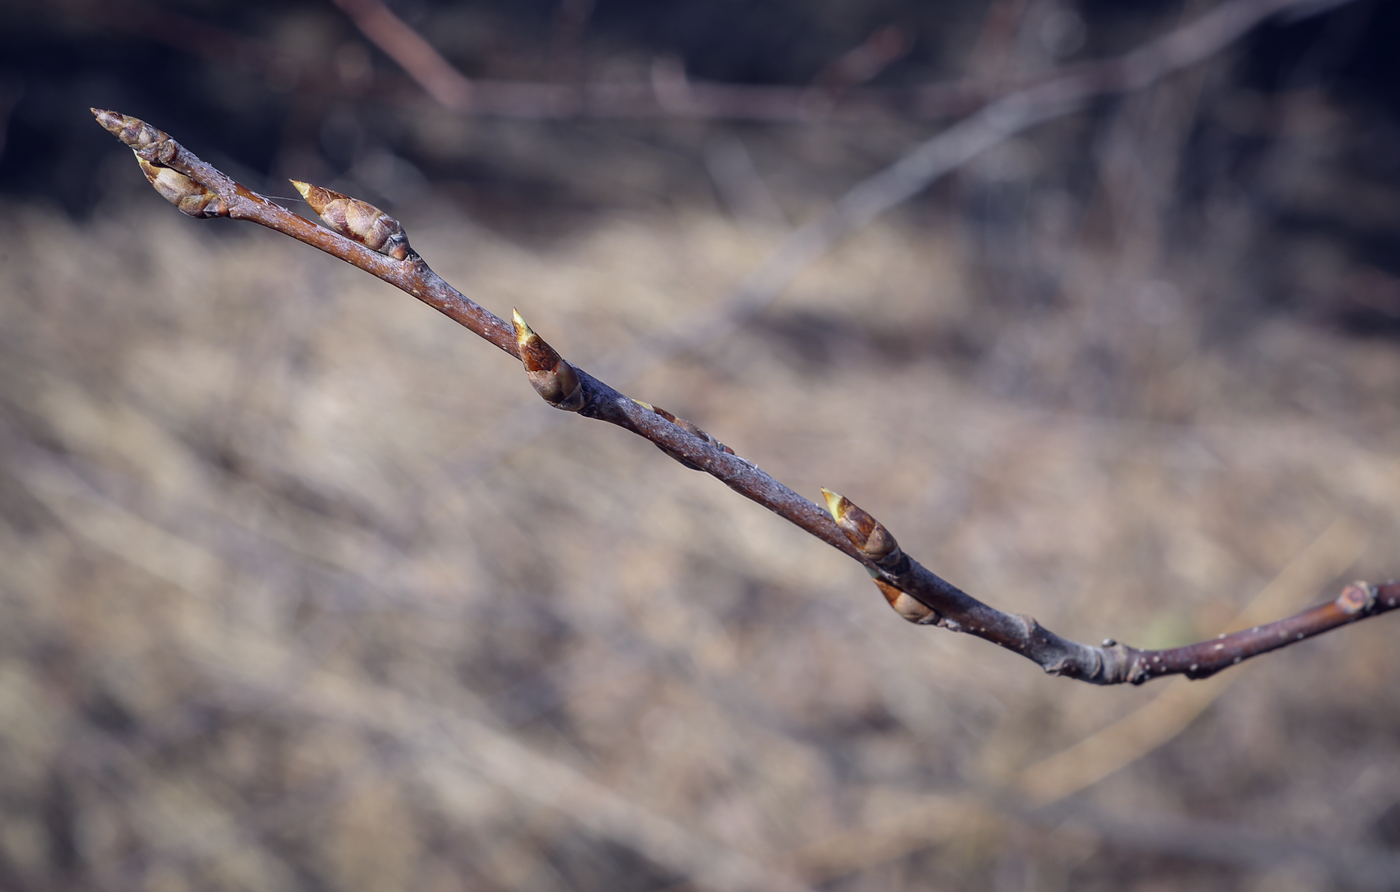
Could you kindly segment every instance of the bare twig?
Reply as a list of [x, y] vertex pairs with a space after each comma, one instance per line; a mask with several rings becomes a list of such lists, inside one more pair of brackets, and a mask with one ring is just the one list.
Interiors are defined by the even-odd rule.
[[[1198, 644], [1158, 651], [1143, 651], [1107, 640], [1100, 648], [1062, 638], [1025, 616], [1007, 614], [976, 600], [911, 559], [882, 525], [843, 496], [826, 492], [828, 512], [797, 494], [690, 423], [623, 394], [563, 359], [517, 315], [510, 325], [444, 282], [409, 246], [400, 224], [367, 203], [301, 183], [295, 184], [332, 229], [320, 227], [249, 190], [201, 160], [163, 132], [138, 119], [93, 108], [99, 122], [135, 152], [145, 174], [160, 193], [189, 216], [249, 220], [287, 234], [369, 272], [425, 302], [522, 361], [533, 386], [552, 406], [624, 427], [688, 466], [705, 472], [863, 564], [896, 610], [909, 621], [966, 632], [1023, 655], [1049, 673], [1099, 684], [1138, 683], [1167, 674], [1201, 679], [1239, 662], [1343, 625], [1400, 607], [1400, 581], [1378, 586], [1354, 582], [1332, 601], [1286, 619]], [[1137, 70], [1124, 62], [1123, 72]]]

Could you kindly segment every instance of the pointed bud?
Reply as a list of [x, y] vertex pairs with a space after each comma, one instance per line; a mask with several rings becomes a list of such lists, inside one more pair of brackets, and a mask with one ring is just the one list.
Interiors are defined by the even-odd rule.
[[292, 179], [292, 184], [312, 208], [332, 230], [377, 252], [401, 261], [413, 254], [404, 230], [399, 222], [371, 204], [335, 191]]
[[896, 568], [905, 557], [893, 536], [869, 514], [841, 495], [822, 488], [823, 494], [830, 512], [837, 525], [852, 544], [877, 565], [885, 569], [897, 572]]
[[138, 151], [148, 149], [166, 142], [171, 138], [167, 134], [136, 118], [105, 109], [90, 108], [96, 119], [103, 127], [132, 149]]
[[142, 171], [155, 190], [184, 214], [198, 218], [228, 216], [228, 209], [216, 194], [199, 183], [173, 169], [150, 163], [138, 154], [137, 161]]
[[891, 607], [904, 619], [914, 624], [925, 625], [937, 624], [941, 618], [939, 614], [903, 591], [880, 579], [875, 579], [875, 583]]
[[513, 322], [520, 356], [530, 382], [539, 395], [552, 405], [566, 411], [577, 411], [583, 407], [585, 399], [576, 370], [530, 328], [517, 311], [513, 310]]

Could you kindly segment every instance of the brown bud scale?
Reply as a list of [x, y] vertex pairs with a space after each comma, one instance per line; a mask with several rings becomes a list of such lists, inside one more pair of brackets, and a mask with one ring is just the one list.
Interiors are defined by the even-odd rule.
[[380, 209], [366, 202], [335, 191], [300, 181], [291, 180], [292, 184], [312, 208], [332, 230], [377, 252], [401, 261], [405, 260], [413, 253], [401, 224]]

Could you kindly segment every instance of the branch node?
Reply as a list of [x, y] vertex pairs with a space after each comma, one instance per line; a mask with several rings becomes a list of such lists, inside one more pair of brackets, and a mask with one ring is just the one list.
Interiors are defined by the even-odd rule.
[[578, 374], [572, 365], [565, 360], [545, 341], [532, 330], [517, 311], [513, 309], [513, 322], [519, 354], [531, 385], [542, 398], [555, 407], [567, 411], [576, 412], [585, 405], [585, 397]]
[[398, 221], [373, 205], [335, 191], [297, 180], [289, 181], [330, 229], [379, 253], [400, 261], [416, 255], [410, 246], [404, 229]]

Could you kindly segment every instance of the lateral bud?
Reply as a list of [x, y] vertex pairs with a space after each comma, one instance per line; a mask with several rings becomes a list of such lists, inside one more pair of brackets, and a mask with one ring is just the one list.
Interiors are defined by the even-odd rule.
[[201, 184], [173, 169], [151, 163], [138, 154], [137, 161], [144, 175], [157, 192], [184, 214], [198, 218], [204, 218], [228, 216], [228, 208], [219, 196]]
[[843, 496], [823, 488], [822, 492], [830, 512], [837, 525], [855, 547], [878, 567], [890, 572], [901, 572], [907, 559], [892, 534], [868, 513]]
[[941, 617], [938, 613], [898, 588], [880, 579], [873, 580], [891, 607], [906, 621], [920, 625], [934, 625], [941, 621]]
[[[730, 455], [735, 455], [734, 450], [722, 443], [697, 425], [666, 410], [642, 401], [634, 399], [637, 404], [672, 423], [715, 448]], [[704, 470], [700, 466], [680, 455], [656, 443], [658, 448], [670, 457], [688, 468], [694, 470]]]
[[577, 411], [584, 406], [585, 399], [578, 374], [571, 364], [565, 360], [545, 341], [532, 330], [517, 311], [513, 309], [513, 324], [520, 356], [530, 383], [539, 395], [553, 406], [566, 411]]
[[400, 261], [406, 260], [413, 253], [401, 224], [380, 209], [366, 202], [335, 191], [300, 181], [290, 180], [292, 184], [311, 207], [332, 230], [375, 251]]

